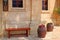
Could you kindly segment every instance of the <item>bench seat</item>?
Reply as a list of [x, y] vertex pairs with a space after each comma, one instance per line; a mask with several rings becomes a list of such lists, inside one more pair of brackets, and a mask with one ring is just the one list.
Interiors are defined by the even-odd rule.
[[11, 34], [10, 32], [13, 31], [25, 31], [27, 32], [23, 34], [26, 35], [28, 38], [28, 36], [30, 32], [30, 28], [29, 27], [27, 28], [9, 28], [5, 29], [8, 33], [8, 38], [12, 37], [10, 36], [13, 35], [23, 35], [21, 34]]

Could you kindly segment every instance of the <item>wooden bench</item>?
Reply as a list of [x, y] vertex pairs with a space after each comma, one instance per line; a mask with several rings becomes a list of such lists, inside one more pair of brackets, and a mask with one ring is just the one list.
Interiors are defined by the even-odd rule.
[[9, 39], [11, 35], [23, 35], [21, 34], [12, 34], [9, 32], [14, 31], [25, 31], [27, 32], [23, 34], [26, 35], [28, 37], [30, 30], [30, 28], [9, 28], [5, 30], [8, 32], [8, 37]]

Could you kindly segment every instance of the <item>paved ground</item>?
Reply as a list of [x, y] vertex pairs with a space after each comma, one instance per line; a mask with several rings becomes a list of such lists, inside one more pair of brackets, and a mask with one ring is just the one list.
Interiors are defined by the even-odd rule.
[[55, 26], [53, 32], [47, 32], [47, 34], [45, 38], [43, 39], [55, 40], [60, 40], [60, 26], [57, 26], [56, 28]]
[[5, 38], [5, 37], [2, 39], [0, 40], [60, 40], [60, 26], [54, 27], [54, 30], [51, 32], [47, 32], [46, 37], [44, 38], [38, 38], [37, 36], [31, 35], [28, 37], [19, 37], [15, 38], [17, 37], [12, 37], [9, 39], [10, 38]]

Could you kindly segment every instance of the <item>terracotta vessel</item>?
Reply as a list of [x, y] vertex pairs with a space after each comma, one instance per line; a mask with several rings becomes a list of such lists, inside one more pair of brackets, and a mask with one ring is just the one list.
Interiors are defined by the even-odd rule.
[[48, 23], [47, 26], [47, 31], [53, 31], [54, 25], [53, 27], [53, 23]]
[[42, 24], [40, 25], [39, 26], [37, 31], [38, 33], [38, 37], [43, 38], [46, 36], [46, 31], [47, 31], [45, 27], [46, 26]]

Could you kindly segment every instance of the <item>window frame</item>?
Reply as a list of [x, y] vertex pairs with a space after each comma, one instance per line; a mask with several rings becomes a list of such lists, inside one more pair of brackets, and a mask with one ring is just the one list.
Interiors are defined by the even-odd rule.
[[48, 10], [42, 10], [42, 12], [49, 12], [50, 8], [49, 10], [50, 3], [49, 0], [48, 1]]
[[[12, 0], [12, 7], [15, 7], [16, 8], [16, 7], [23, 8], [23, 0], [20, 1], [20, 0]], [[21, 2], [21, 3], [20, 3]], [[21, 4], [21, 5], [20, 5]]]
[[23, 8], [17, 7], [12, 7], [12, 0], [9, 0], [9, 11], [15, 11], [20, 10], [21, 11], [26, 9], [26, 0], [23, 0]]
[[8, 11], [8, 0], [3, 0], [3, 11]]

